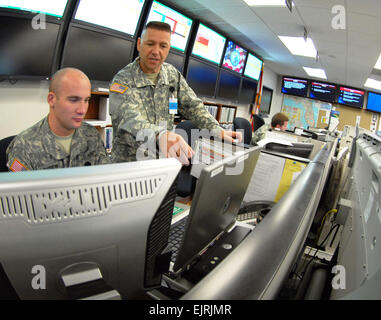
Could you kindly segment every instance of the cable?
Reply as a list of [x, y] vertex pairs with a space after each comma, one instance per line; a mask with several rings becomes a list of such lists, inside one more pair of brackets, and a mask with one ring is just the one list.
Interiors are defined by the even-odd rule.
[[320, 226], [317, 232], [316, 241], [319, 239], [322, 229], [324, 225], [325, 220], [328, 215], [332, 213], [337, 213], [337, 209], [332, 209], [325, 213], [325, 214], [323, 218]]

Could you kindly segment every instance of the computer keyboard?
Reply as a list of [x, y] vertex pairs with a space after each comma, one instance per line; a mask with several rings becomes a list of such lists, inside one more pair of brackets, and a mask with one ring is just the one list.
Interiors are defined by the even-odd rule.
[[186, 217], [171, 226], [169, 236], [168, 242], [171, 248], [172, 252], [171, 261], [175, 262], [178, 252], [180, 248], [181, 242], [185, 231], [185, 227], [188, 217]]

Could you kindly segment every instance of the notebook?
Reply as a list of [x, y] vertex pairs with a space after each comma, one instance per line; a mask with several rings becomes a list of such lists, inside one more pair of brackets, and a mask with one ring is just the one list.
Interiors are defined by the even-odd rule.
[[[172, 254], [172, 261], [170, 267], [170, 273], [178, 274], [187, 269], [192, 263], [196, 259], [200, 256], [220, 237], [232, 229], [236, 221], [236, 217], [250, 180], [260, 153], [261, 147], [252, 147], [237, 152], [218, 161], [202, 168], [196, 187], [189, 213], [185, 215], [172, 224], [169, 239], [169, 243], [173, 250], [176, 249], [172, 239], [176, 238], [179, 241], [178, 252]], [[173, 231], [182, 223], [182, 230]]]

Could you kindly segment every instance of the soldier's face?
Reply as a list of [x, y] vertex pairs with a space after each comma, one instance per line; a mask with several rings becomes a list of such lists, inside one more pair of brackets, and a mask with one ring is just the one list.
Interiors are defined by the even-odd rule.
[[74, 130], [80, 127], [87, 111], [90, 98], [91, 85], [88, 79], [81, 78], [77, 76], [66, 76], [62, 81], [59, 87], [59, 93], [50, 92], [48, 96], [48, 102], [50, 106], [49, 123], [51, 130], [56, 134], [60, 136], [65, 136], [74, 132]]
[[170, 33], [166, 31], [158, 30], [152, 28], [148, 28], [143, 35], [143, 37], [138, 39], [137, 46], [137, 50], [139, 51], [140, 61], [140, 66], [143, 72], [148, 73], [159, 73], [161, 66], [167, 57], [170, 49]]

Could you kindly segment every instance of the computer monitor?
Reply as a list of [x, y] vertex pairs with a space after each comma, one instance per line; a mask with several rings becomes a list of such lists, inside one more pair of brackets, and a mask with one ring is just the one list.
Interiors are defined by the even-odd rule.
[[381, 94], [369, 91], [368, 94], [368, 96], [366, 110], [370, 111], [375, 112], [381, 113]]
[[36, 12], [53, 16], [60, 18], [63, 16], [68, 0], [43, 1], [39, 0], [0, 0], [0, 8], [5, 8], [9, 9], [25, 11]]
[[259, 112], [261, 113], [270, 114], [271, 105], [272, 101], [273, 90], [265, 87], [262, 88], [262, 93], [260, 107]]
[[248, 56], [244, 72], [244, 76], [246, 76], [258, 81], [260, 77], [261, 72], [263, 63], [263, 61], [252, 54], [250, 53], [249, 52]]
[[359, 89], [348, 87], [340, 86], [339, 88], [337, 102], [344, 105], [361, 109], [363, 106], [364, 101], [365, 91]]
[[282, 80], [282, 86], [281, 91], [282, 93], [287, 94], [305, 97], [307, 96], [308, 86], [308, 80], [304, 79], [289, 77], [283, 77]]
[[247, 51], [233, 42], [233, 41], [229, 40], [226, 48], [222, 66], [228, 69], [232, 70], [241, 74], [243, 71], [246, 59], [247, 53]]
[[17, 16], [9, 16], [0, 14], [0, 41], [1, 45], [0, 54], [0, 79], [14, 78], [19, 79], [27, 78], [45, 79], [49, 77], [54, 73], [53, 64], [60, 26], [60, 22], [52, 19], [45, 21], [44, 29], [32, 29], [32, 19]]
[[[182, 165], [174, 158], [73, 168], [40, 170], [16, 173], [0, 173], [0, 261], [6, 274], [20, 299], [65, 299], [70, 297], [61, 279], [61, 275], [82, 277], [74, 271], [80, 269], [86, 271], [87, 266], [98, 268], [105, 282], [114, 289], [118, 291], [122, 298], [130, 298], [141, 295], [147, 290], [160, 285], [162, 271], [168, 269], [169, 261], [165, 254], [176, 192], [176, 177]], [[34, 277], [44, 275], [37, 286]], [[44, 270], [35, 275], [34, 270]]]
[[229, 100], [238, 101], [241, 81], [241, 77], [238, 75], [226, 70], [221, 69], [220, 72], [219, 82], [218, 87], [217, 97], [220, 98]]
[[131, 62], [134, 48], [134, 41], [130, 38], [117, 35], [112, 35], [101, 30], [94, 29], [75, 23], [71, 23], [69, 27], [62, 57], [61, 68], [68, 67], [74, 67], [80, 69], [88, 76], [90, 80], [110, 82], [117, 72]]
[[146, 23], [153, 21], [159, 21], [167, 23], [171, 26], [171, 47], [184, 52], [186, 48], [188, 41], [193, 21], [179, 12], [157, 1], [153, 1]]
[[201, 61], [197, 59], [190, 57], [187, 72], [187, 81], [190, 87], [194, 90], [197, 95], [211, 97], [215, 97], [216, 82], [217, 84], [218, 69], [217, 67], [204, 61]]
[[226, 38], [215, 31], [200, 23], [198, 29], [195, 40], [192, 52], [192, 55], [198, 56], [219, 65], [221, 61], [222, 56], [226, 40]]
[[132, 0], [128, 1], [122, 0], [109, 0], [106, 6], [104, 0], [80, 0], [80, 1], [75, 14], [74, 19], [88, 23], [94, 24], [104, 28], [110, 29], [129, 34], [130, 35], [135, 35], [138, 24], [145, 0]]

